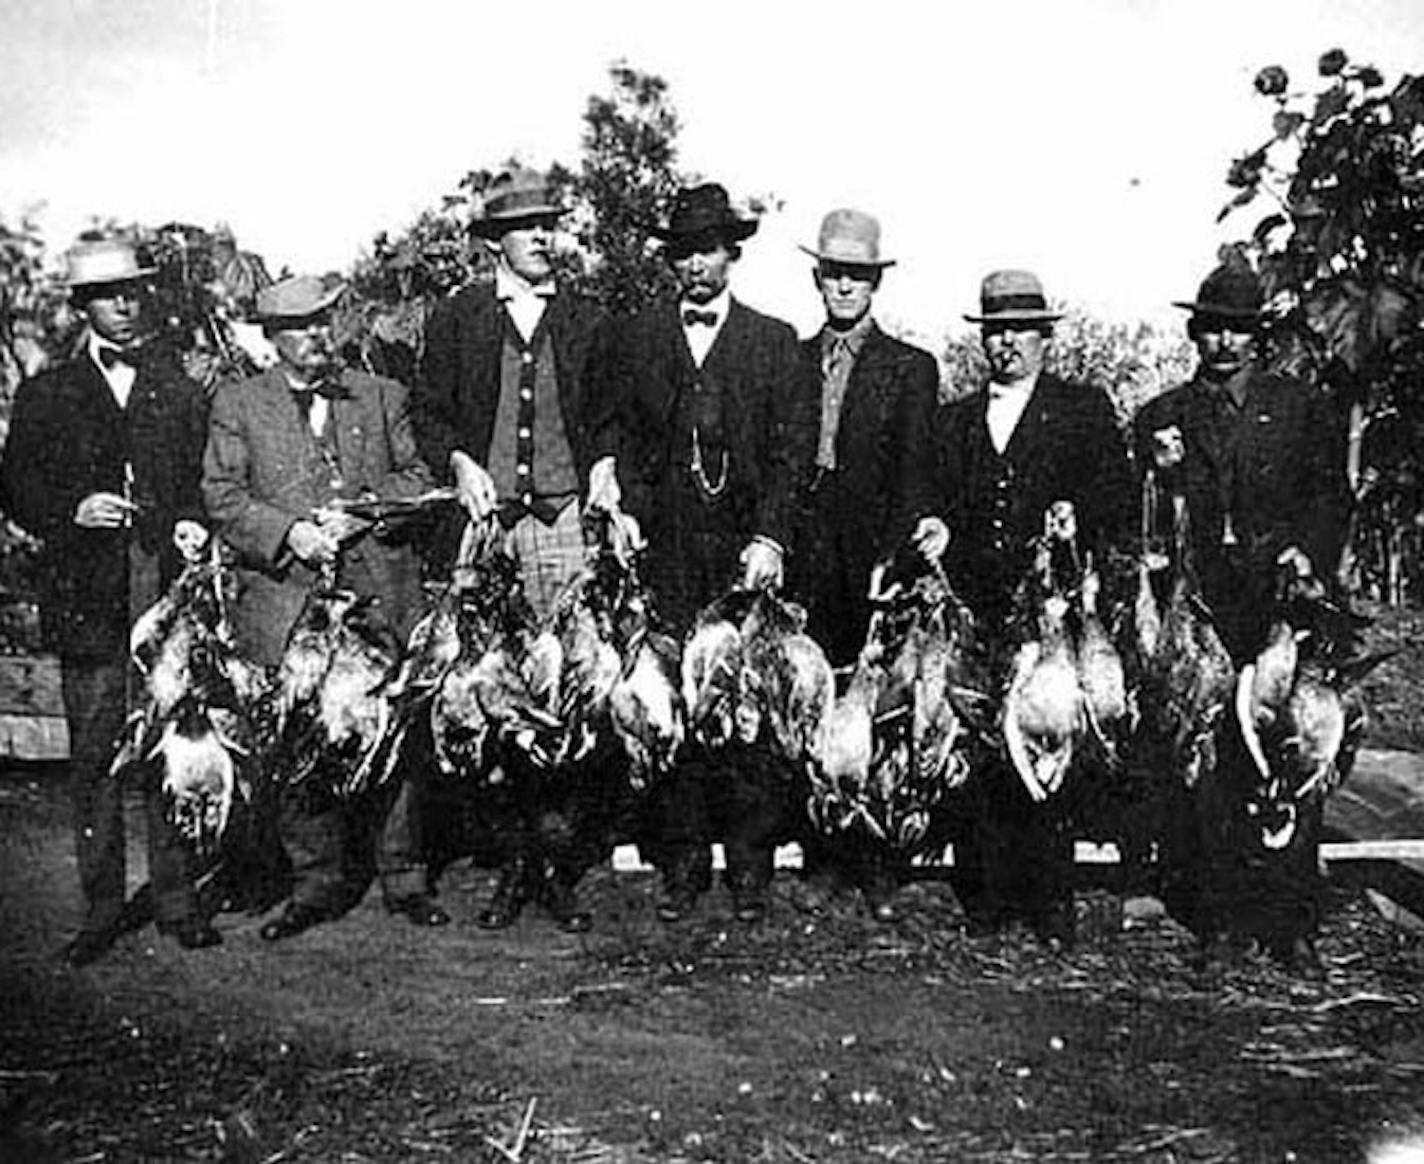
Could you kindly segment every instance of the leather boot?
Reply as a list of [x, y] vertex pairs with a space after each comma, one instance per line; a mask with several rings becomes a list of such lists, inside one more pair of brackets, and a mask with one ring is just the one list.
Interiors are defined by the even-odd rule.
[[540, 891], [542, 902], [561, 930], [568, 933], [586, 933], [592, 928], [592, 915], [579, 907], [576, 890], [571, 879], [560, 873], [550, 865], [545, 866]]

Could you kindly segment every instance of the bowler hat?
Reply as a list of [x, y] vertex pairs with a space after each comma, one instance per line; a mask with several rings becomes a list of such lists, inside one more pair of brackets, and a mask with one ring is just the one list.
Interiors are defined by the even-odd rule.
[[1034, 273], [1023, 270], [999, 270], [986, 275], [981, 285], [981, 315], [964, 315], [965, 321], [977, 323], [1015, 322], [1049, 324], [1062, 318], [1062, 313], [1049, 311], [1041, 283]]
[[111, 238], [87, 240], [78, 243], [65, 254], [66, 269], [65, 282], [70, 288], [80, 288], [142, 279], [155, 274], [156, 267], [141, 265], [135, 244], [123, 239]]
[[650, 233], [662, 241], [676, 245], [708, 240], [734, 244], [751, 236], [758, 228], [757, 219], [740, 217], [732, 208], [726, 188], [716, 183], [706, 183], [679, 191], [675, 196], [667, 224], [650, 227]]
[[856, 209], [843, 208], [830, 211], [822, 221], [816, 248], [801, 246], [801, 250], [821, 261], [857, 266], [884, 268], [893, 265], [896, 260], [880, 258], [880, 224], [874, 216]]
[[1263, 311], [1264, 297], [1259, 279], [1250, 268], [1239, 264], [1223, 264], [1211, 272], [1202, 283], [1194, 301], [1174, 301], [1174, 305], [1199, 314], [1253, 322], [1260, 320]]
[[346, 288], [344, 282], [313, 275], [297, 275], [283, 279], [261, 290], [255, 298], [255, 314], [259, 320], [271, 321], [312, 317], [330, 309]]
[[559, 203], [546, 175], [530, 169], [514, 168], [496, 176], [484, 192], [472, 215], [470, 230], [480, 237], [495, 238], [522, 221], [555, 218], [565, 213], [566, 208]]

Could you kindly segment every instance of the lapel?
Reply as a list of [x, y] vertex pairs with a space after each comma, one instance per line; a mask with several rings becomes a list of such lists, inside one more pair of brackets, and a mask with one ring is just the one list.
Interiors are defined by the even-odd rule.
[[[702, 367], [716, 372], [729, 361], [735, 362], [737, 353], [744, 343], [751, 319], [749, 311], [734, 297], [730, 297], [727, 318], [716, 336]], [[685, 335], [682, 346], [686, 349]], [[690, 352], [688, 358], [691, 362]]]
[[[1058, 382], [1047, 373], [1041, 373], [1006, 447], [1003, 456], [1017, 464], [1032, 463], [1038, 452], [1055, 430], [1059, 403]], [[983, 410], [986, 417], [988, 400], [986, 392]], [[987, 433], [987, 419], [984, 426]]]
[[893, 362], [893, 352], [886, 338], [877, 326], [873, 323], [853, 363], [842, 407], [839, 431], [846, 431], [849, 424], [856, 423], [862, 413], [871, 413], [885, 382], [884, 372]]

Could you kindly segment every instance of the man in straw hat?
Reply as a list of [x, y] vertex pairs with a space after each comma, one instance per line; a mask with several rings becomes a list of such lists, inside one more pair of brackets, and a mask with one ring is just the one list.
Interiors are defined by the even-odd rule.
[[[981, 313], [964, 317], [980, 326], [990, 381], [985, 390], [946, 407], [941, 421], [943, 515], [949, 535], [946, 567], [952, 584], [973, 610], [982, 628], [1006, 650], [1014, 646], [1002, 632], [1013, 610], [1015, 593], [1034, 559], [1033, 540], [1044, 533], [1046, 513], [1060, 502], [1072, 504], [1080, 554], [1092, 552], [1099, 563], [1124, 530], [1133, 494], [1130, 465], [1110, 401], [1101, 389], [1067, 382], [1044, 370], [1054, 324], [1062, 315], [1049, 309], [1040, 280], [1028, 270], [1002, 270], [989, 273], [981, 284]], [[958, 878], [973, 927], [994, 928], [1020, 917], [1051, 941], [1071, 940], [1073, 917], [1073, 849], [1062, 815], [1072, 807], [1058, 798], [1036, 806], [1014, 772], [996, 766], [969, 785], [985, 795], [968, 835], [956, 835]]]
[[[494, 281], [469, 285], [437, 308], [428, 323], [421, 377], [413, 397], [416, 432], [422, 451], [437, 475], [453, 478], [471, 521], [495, 515], [508, 532], [508, 548], [520, 561], [525, 593], [538, 616], [547, 615], [560, 591], [585, 565], [579, 497], [584, 494], [591, 505], [615, 505], [618, 490], [611, 457], [594, 457], [592, 409], [585, 370], [603, 315], [598, 305], [560, 285], [555, 266], [559, 222], [566, 212], [546, 174], [516, 167], [494, 178], [469, 226], [494, 261]], [[507, 780], [499, 786], [512, 803], [485, 805], [486, 814], [497, 814], [505, 858], [493, 898], [477, 919], [483, 928], [501, 929], [513, 924], [528, 899], [542, 900], [561, 929], [586, 931], [591, 917], [576, 904], [575, 887], [585, 860], [560, 841], [579, 830], [568, 818], [577, 811], [571, 801], [552, 802], [531, 779]]]
[[[325, 573], [359, 596], [379, 598], [373, 614], [402, 643], [421, 607], [419, 564], [415, 551], [398, 529], [387, 530], [342, 509], [343, 498], [413, 498], [431, 487], [431, 475], [417, 452], [403, 385], [340, 366], [331, 335], [331, 313], [344, 288], [340, 282], [303, 275], [286, 278], [257, 293], [256, 312], [280, 359], [276, 366], [248, 380], [221, 385], [214, 401], [202, 477], [203, 497], [216, 530], [235, 554], [236, 594], [231, 610], [238, 650], [248, 659], [268, 668], [280, 663], [289, 633]], [[294, 882], [290, 902], [259, 931], [266, 941], [286, 939], [341, 913], [356, 895], [343, 856], [360, 825], [357, 806], [340, 801], [334, 791], [312, 780], [280, 789], [281, 837], [292, 862]], [[443, 925], [449, 917], [430, 897], [411, 804], [413, 785], [400, 779], [375, 855], [387, 909], [420, 926]]]
[[[641, 524], [649, 544], [645, 575], [663, 615], [677, 632], [688, 631], [698, 611], [737, 582], [748, 588], [780, 586], [793, 528], [796, 496], [814, 452], [817, 389], [807, 373], [791, 326], [748, 308], [730, 293], [731, 270], [758, 223], [735, 212], [723, 186], [708, 182], [677, 192], [667, 222], [653, 228], [675, 276], [679, 297], [662, 301], [627, 323], [611, 346], [611, 361], [600, 382], [616, 413], [619, 476], [626, 508]], [[754, 922], [765, 912], [774, 843], [800, 814], [791, 802], [790, 781], [750, 770], [716, 771], [693, 755], [654, 794], [654, 858], [664, 874], [666, 894], [659, 913], [668, 923], [682, 919], [711, 881], [710, 841], [721, 836], [726, 842], [728, 880], [741, 919]]]
[[[1350, 509], [1342, 427], [1325, 394], [1317, 388], [1270, 372], [1262, 363], [1263, 295], [1259, 279], [1243, 260], [1230, 259], [1207, 275], [1195, 299], [1175, 304], [1191, 313], [1187, 325], [1200, 362], [1193, 379], [1146, 403], [1134, 423], [1139, 470], [1152, 476], [1164, 495], [1185, 499], [1192, 562], [1214, 624], [1237, 665], [1248, 664], [1266, 646], [1281, 581], [1315, 597], [1333, 592]], [[1319, 971], [1313, 945], [1323, 888], [1318, 856], [1324, 797], [1310, 794], [1293, 802], [1294, 826], [1281, 848], [1262, 846], [1262, 826], [1275, 822], [1275, 810], [1251, 800], [1262, 781], [1246, 749], [1237, 716], [1228, 716], [1219, 727], [1216, 769], [1195, 791], [1160, 816], [1168, 823], [1160, 860], [1167, 874], [1167, 907], [1203, 938], [1259, 939], [1270, 956], [1299, 971]], [[1349, 705], [1338, 762], [1346, 767], [1361, 725]]]
[[[873, 300], [884, 272], [896, 262], [881, 255], [879, 220], [861, 210], [845, 208], [830, 211], [822, 221], [816, 246], [800, 248], [815, 260], [812, 277], [825, 309], [825, 324], [802, 345], [803, 358], [820, 390], [820, 418], [816, 456], [802, 491], [802, 523], [789, 566], [788, 591], [807, 604], [807, 631], [824, 647], [834, 667], [849, 670], [865, 643], [871, 608], [869, 592], [873, 569], [903, 546], [945, 534], [942, 520], [931, 515], [934, 450], [932, 426], [938, 395], [938, 370], [932, 355], [883, 333], [873, 317]], [[856, 876], [878, 916], [890, 919], [893, 875], [884, 855], [866, 844], [853, 854]]]
[[[63, 697], [69, 730], [78, 865], [87, 908], [81, 931], [66, 952], [72, 966], [93, 963], [126, 930], [146, 920], [136, 901], [125, 905], [125, 842], [119, 782], [109, 772], [113, 749], [125, 721], [133, 676], [128, 657], [128, 632], [134, 618], [156, 600], [180, 570], [184, 554], [196, 554], [207, 540], [198, 488], [207, 415], [204, 394], [164, 352], [142, 347], [147, 282], [153, 273], [127, 240], [83, 239], [66, 255], [68, 290], [87, 327], [80, 353], [20, 386], [0, 472], [4, 510], [19, 524], [43, 540], [47, 566], [41, 602], [45, 630], [60, 659]], [[158, 787], [148, 787], [146, 798], [151, 903], [160, 929], [189, 949], [215, 946], [221, 937], [198, 911], [185, 844], [168, 820]]]

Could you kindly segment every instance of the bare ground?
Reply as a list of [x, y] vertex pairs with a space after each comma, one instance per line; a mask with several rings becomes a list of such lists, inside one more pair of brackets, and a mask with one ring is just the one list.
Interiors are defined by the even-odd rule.
[[1322, 945], [1325, 981], [1297, 981], [1250, 957], [1228, 969], [1194, 970], [1190, 938], [1170, 921], [1147, 915], [1124, 930], [1120, 898], [1099, 887], [1079, 895], [1084, 939], [1076, 953], [1056, 956], [1021, 934], [990, 942], [966, 939], [951, 892], [937, 880], [905, 888], [899, 922], [873, 926], [851, 900], [829, 899], [782, 872], [768, 923], [750, 931], [736, 925], [719, 890], [696, 921], [669, 930], [654, 919], [655, 887], [646, 875], [599, 872], [586, 890], [598, 922], [591, 936], [567, 938], [534, 912], [505, 935], [483, 934], [472, 922], [492, 886], [489, 873], [460, 863], [446, 873], [442, 899], [457, 919], [446, 931], [422, 932], [385, 916], [374, 895], [344, 919], [274, 948], [260, 942], [254, 916], [223, 914], [224, 947], [189, 955], [148, 929], [124, 939], [106, 961], [79, 973], [61, 967], [56, 955], [78, 920], [78, 895], [58, 781], [26, 773], [0, 782], [0, 1161], [836, 1161], [891, 1160], [1328, 1161], [1365, 1159], [1366, 1147], [1396, 1133], [1424, 1133], [1424, 939], [1386, 926], [1349, 885], [1338, 885]]

